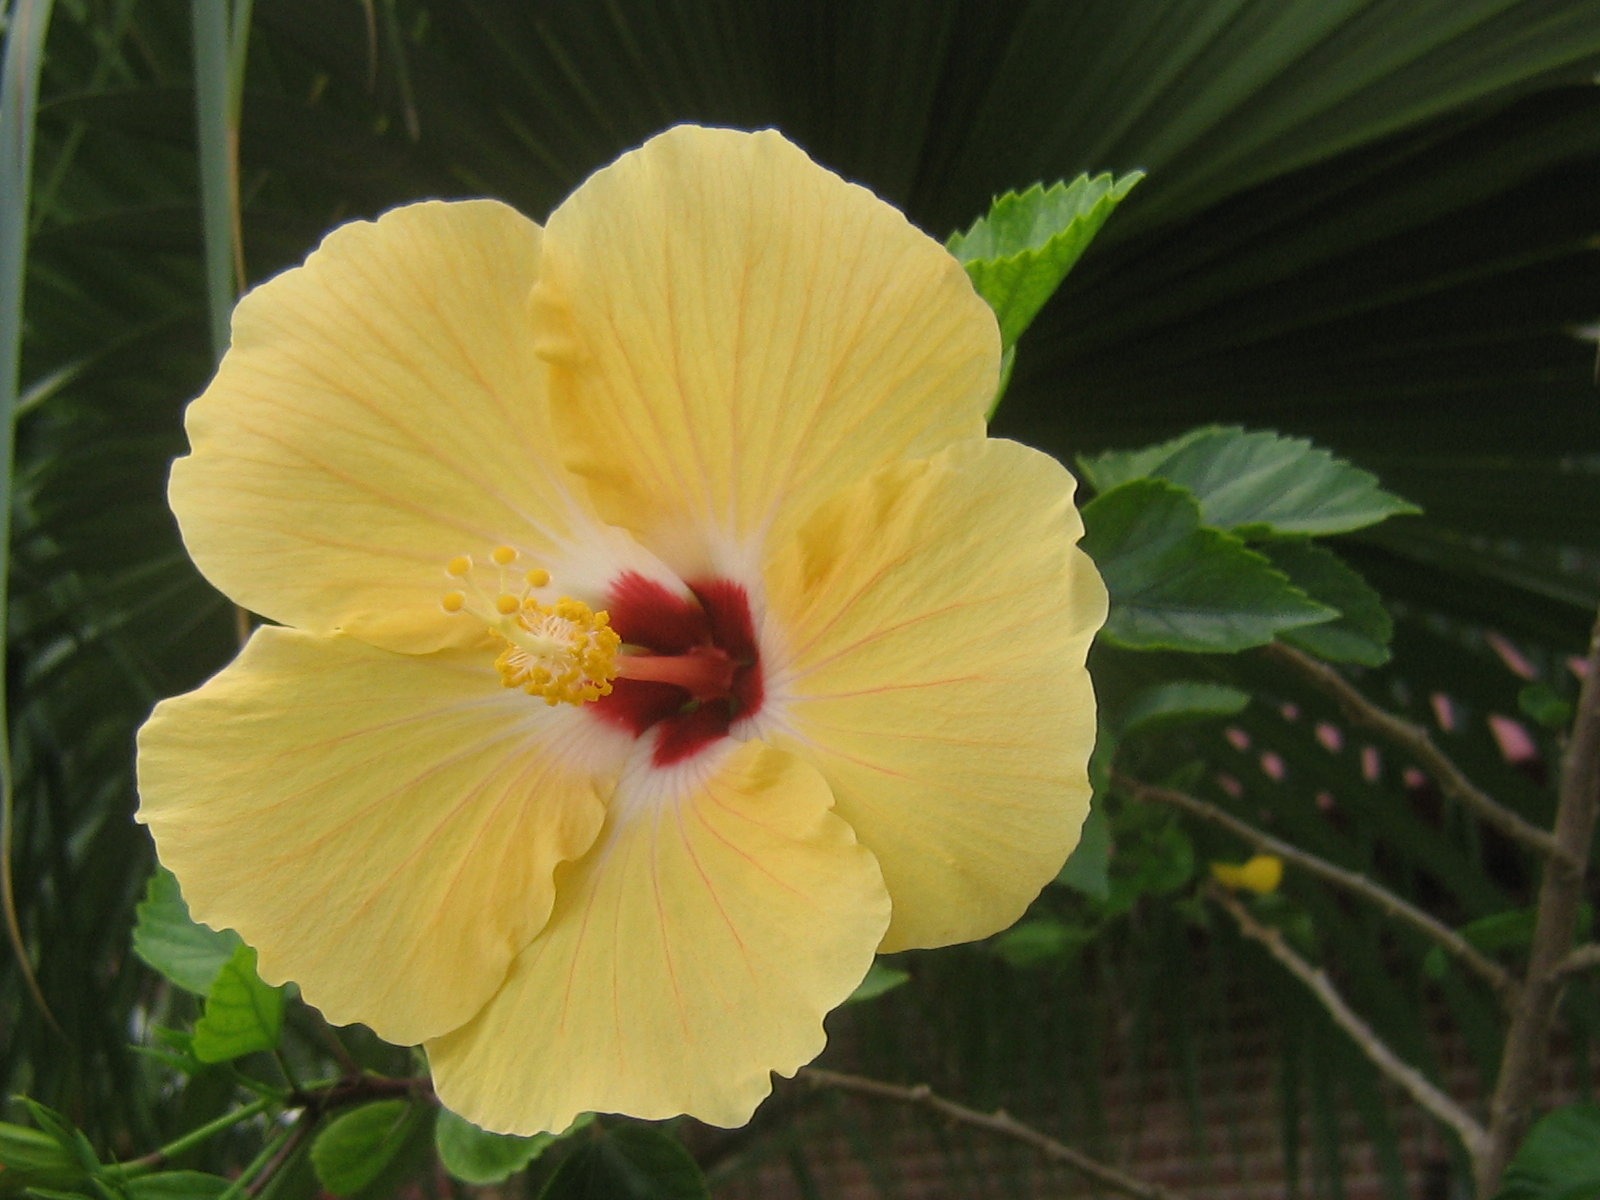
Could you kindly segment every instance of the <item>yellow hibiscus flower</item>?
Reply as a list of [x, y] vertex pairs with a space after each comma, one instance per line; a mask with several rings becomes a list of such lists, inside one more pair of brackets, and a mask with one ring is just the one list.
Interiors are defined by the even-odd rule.
[[495, 201], [417, 204], [335, 230], [309, 259], [241, 300], [227, 358], [186, 419], [193, 452], [175, 464], [169, 493], [190, 554], [217, 588], [277, 624], [257, 629], [235, 662], [195, 692], [160, 704], [139, 737], [140, 813], [199, 920], [243, 934], [269, 981], [293, 980], [333, 1023], [363, 1022], [391, 1042], [424, 1044], [442, 1103], [486, 1128], [519, 1133], [561, 1129], [585, 1109], [742, 1124], [771, 1087], [821, 1051], [824, 1015], [857, 985], [877, 952], [977, 939], [1011, 923], [1064, 862], [1086, 812], [1094, 704], [1083, 660], [1107, 601], [1079, 539], [1071, 476], [1046, 455], [984, 435], [1001, 349], [994, 319], [954, 259], [879, 199], [818, 167], [780, 136], [680, 126], [596, 173], [540, 227]]

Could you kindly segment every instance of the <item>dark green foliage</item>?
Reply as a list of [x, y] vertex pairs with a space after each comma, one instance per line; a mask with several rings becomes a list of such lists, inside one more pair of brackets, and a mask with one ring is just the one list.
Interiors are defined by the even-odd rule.
[[540, 1200], [692, 1200], [709, 1200], [710, 1194], [698, 1167], [679, 1141], [658, 1130], [640, 1125], [617, 1125], [578, 1146], [539, 1193]]

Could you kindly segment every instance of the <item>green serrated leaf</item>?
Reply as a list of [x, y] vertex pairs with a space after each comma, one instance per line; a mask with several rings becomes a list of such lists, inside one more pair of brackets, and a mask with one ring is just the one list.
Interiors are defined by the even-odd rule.
[[518, 1171], [523, 1170], [558, 1140], [572, 1135], [592, 1122], [593, 1114], [581, 1114], [566, 1131], [560, 1134], [538, 1134], [528, 1137], [499, 1134], [486, 1131], [447, 1109], [440, 1109], [435, 1127], [435, 1143], [441, 1164], [452, 1177], [464, 1183], [479, 1185], [499, 1183]]
[[133, 1178], [122, 1183], [122, 1191], [132, 1200], [213, 1200], [230, 1188], [230, 1181], [222, 1177], [201, 1172], [184, 1170], [157, 1173]]
[[373, 1102], [339, 1115], [323, 1129], [312, 1145], [311, 1160], [318, 1179], [326, 1190], [340, 1196], [352, 1195], [374, 1181], [401, 1149], [415, 1119], [412, 1104], [400, 1098]]
[[1309, 598], [1268, 562], [1232, 534], [1201, 527], [1201, 507], [1186, 489], [1157, 479], [1139, 479], [1104, 492], [1083, 509], [1086, 533], [1082, 544], [1100, 570], [1110, 594], [1111, 608], [1102, 636], [1109, 642], [1137, 650], [1167, 649], [1200, 652], [1231, 652], [1266, 644], [1287, 630], [1333, 619], [1338, 612]]
[[1508, 1166], [1495, 1200], [1590, 1200], [1600, 1193], [1600, 1104], [1580, 1103], [1557, 1109], [1536, 1122]]
[[1055, 882], [1071, 888], [1098, 900], [1104, 900], [1109, 894], [1109, 866], [1112, 846], [1109, 824], [1102, 808], [1097, 804], [1091, 808], [1083, 826], [1078, 843], [1057, 875]]
[[860, 1003], [874, 999], [908, 982], [911, 977], [910, 973], [901, 969], [889, 966], [878, 960], [874, 960], [863, 980], [845, 1001], [846, 1004]]
[[277, 1044], [282, 1024], [284, 1000], [281, 989], [268, 986], [256, 974], [256, 951], [241, 943], [220, 970], [206, 998], [202, 1015], [195, 1028], [192, 1047], [195, 1058], [204, 1063], [224, 1062], [249, 1053], [274, 1049]]
[[1421, 512], [1416, 506], [1379, 488], [1376, 478], [1302, 439], [1283, 436], [1271, 431], [1247, 431], [1238, 427], [1211, 426], [1190, 432], [1170, 442], [1132, 452], [1111, 452], [1078, 460], [1089, 482], [1101, 493], [1138, 478], [1161, 478], [1189, 489], [1200, 503], [1204, 525], [1251, 537], [1337, 534], [1367, 527], [1391, 516]]
[[1120, 731], [1123, 736], [1152, 727], [1199, 719], [1232, 717], [1243, 711], [1251, 699], [1249, 693], [1227, 685], [1203, 681], [1181, 680], [1147, 687], [1135, 694], [1121, 714]]
[[166, 868], [158, 865], [150, 878], [144, 899], [137, 905], [133, 941], [134, 952], [143, 961], [179, 987], [202, 996], [207, 994], [221, 969], [243, 943], [232, 930], [216, 931], [194, 922], [182, 897], [177, 880]]
[[1389, 661], [1393, 622], [1376, 590], [1332, 551], [1301, 538], [1264, 543], [1260, 548], [1293, 584], [1312, 598], [1340, 612], [1333, 621], [1289, 631], [1281, 639], [1326, 660], [1377, 666]]
[[1108, 173], [1055, 184], [1048, 188], [1037, 184], [1021, 193], [1011, 192], [995, 199], [988, 214], [978, 219], [966, 232], [950, 236], [946, 247], [964, 265], [977, 290], [996, 312], [1004, 347], [1011, 348], [1059, 286], [1116, 207], [1144, 175], [1136, 171], [1117, 180]]
[[587, 1142], [572, 1153], [539, 1193], [539, 1200], [693, 1200], [710, 1200], [710, 1193], [696, 1162], [677, 1140], [651, 1127], [624, 1124], [607, 1130], [602, 1137]]

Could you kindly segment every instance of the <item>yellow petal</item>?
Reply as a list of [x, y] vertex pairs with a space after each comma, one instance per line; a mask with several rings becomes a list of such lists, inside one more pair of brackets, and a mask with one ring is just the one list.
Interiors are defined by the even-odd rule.
[[1090, 796], [1086, 767], [1095, 736], [1094, 703], [1084, 655], [1106, 612], [1106, 593], [1090, 561], [1074, 544], [1083, 528], [1071, 501], [1074, 481], [1054, 459], [1010, 442], [973, 440], [927, 460], [890, 467], [830, 500], [772, 567], [767, 580], [774, 646], [770, 712], [782, 728], [766, 735], [818, 766], [836, 796], [836, 809], [879, 860], [895, 908], [884, 950], [931, 946], [986, 936], [1016, 919], [1074, 847]]
[[499, 986], [511, 961], [544, 925], [553, 902], [552, 874], [557, 863], [581, 856], [602, 827], [604, 798], [627, 752], [600, 724], [574, 708], [551, 709], [521, 692], [503, 689], [486, 650], [411, 657], [382, 651], [350, 638], [268, 627], [258, 630], [235, 663], [196, 692], [161, 703], [139, 736], [140, 819], [151, 827], [159, 857], [177, 875], [195, 918], [215, 927], [233, 927], [258, 950], [263, 978], [298, 981], [306, 998], [338, 1025], [361, 1020], [390, 1041], [410, 1044], [454, 1028], [469, 1018]]
[[884, 462], [933, 452], [955, 439], [979, 434], [998, 379], [999, 341], [996, 322], [954, 259], [887, 204], [819, 167], [778, 134], [679, 126], [590, 178], [549, 218], [544, 270], [534, 297], [543, 353], [559, 367], [552, 380], [556, 424], [571, 467], [588, 479], [603, 515], [634, 532], [683, 574], [747, 565], [750, 546], [765, 535], [783, 541], [815, 503]]
[[823, 1048], [823, 1013], [844, 1000], [865, 975], [887, 920], [888, 904], [877, 867], [840, 820], [830, 814], [827, 787], [804, 763], [757, 743], [729, 744], [668, 772], [639, 765], [624, 777], [597, 848], [563, 876], [550, 924], [515, 963], [505, 986], [474, 1021], [427, 1046], [439, 1097], [447, 1107], [490, 1129], [524, 1134], [565, 1128], [581, 1110], [612, 1111], [652, 1119], [684, 1113], [721, 1126], [741, 1125], [770, 1090], [770, 1071], [790, 1075]]
[[280, 622], [325, 632], [339, 629], [384, 646], [421, 652], [460, 642], [475, 631], [440, 612], [444, 565], [452, 558], [507, 543], [541, 556], [587, 520], [574, 508], [565, 474], [552, 457], [544, 365], [533, 353], [528, 297], [539, 267], [540, 228], [501, 203], [475, 202], [416, 204], [334, 230], [303, 266], [278, 276], [243, 298], [234, 316], [232, 345], [215, 379], [186, 415], [192, 453], [175, 464], [169, 495], [190, 553], [208, 579], [240, 604]]

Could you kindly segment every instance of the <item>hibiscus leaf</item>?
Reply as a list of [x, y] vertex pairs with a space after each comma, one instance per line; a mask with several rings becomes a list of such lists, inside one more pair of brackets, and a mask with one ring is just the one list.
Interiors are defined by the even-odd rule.
[[847, 1004], [858, 1003], [874, 999], [902, 985], [910, 980], [910, 972], [886, 965], [880, 960], [874, 960], [863, 980], [843, 1003]]
[[275, 1048], [281, 1031], [284, 1003], [282, 989], [267, 986], [256, 974], [256, 950], [241, 943], [222, 967], [206, 996], [203, 1012], [194, 1032], [193, 1053], [201, 1062], [220, 1063], [250, 1053]]
[[1555, 1110], [1536, 1122], [1509, 1165], [1497, 1200], [1588, 1200], [1600, 1192], [1600, 1106], [1582, 1102]]
[[1126, 706], [1121, 716], [1120, 732], [1125, 736], [1133, 731], [1198, 719], [1236, 716], [1249, 704], [1250, 694], [1229, 685], [1193, 680], [1179, 680], [1148, 687], [1135, 694]]
[[607, 1130], [603, 1136], [585, 1144], [570, 1155], [539, 1194], [539, 1200], [594, 1200], [600, 1196], [610, 1200], [709, 1200], [709, 1189], [695, 1161], [677, 1140], [653, 1128], [624, 1124]]
[[1038, 183], [1021, 193], [1009, 192], [995, 199], [988, 214], [980, 218], [964, 233], [952, 234], [946, 246], [965, 267], [976, 289], [997, 313], [1004, 347], [1009, 350], [1052, 296], [1118, 204], [1144, 176], [1139, 171], [1114, 179], [1109, 172], [1095, 176], [1081, 175], [1070, 183], [1058, 182], [1048, 188]]
[[1022, 921], [995, 938], [992, 946], [1000, 958], [1013, 968], [1026, 969], [1070, 961], [1095, 936], [1096, 930], [1092, 927], [1062, 920], [1055, 917], [1041, 917]]
[[1266, 644], [1286, 630], [1333, 619], [1339, 614], [1293, 586], [1283, 573], [1233, 535], [1201, 526], [1201, 507], [1187, 490], [1153, 478], [1127, 482], [1097, 497], [1082, 511], [1087, 531], [1082, 544], [1100, 570], [1110, 594], [1110, 614], [1101, 636], [1111, 643], [1138, 650], [1169, 649], [1196, 652], [1230, 652]]
[[1160, 445], [1131, 452], [1111, 452], [1078, 460], [1092, 486], [1103, 492], [1139, 477], [1158, 477], [1188, 488], [1200, 502], [1204, 524], [1250, 537], [1335, 534], [1367, 527], [1395, 515], [1420, 513], [1420, 508], [1380, 488], [1375, 477], [1300, 439], [1237, 427], [1207, 426]]
[[375, 1181], [403, 1147], [416, 1122], [417, 1114], [410, 1102], [400, 1099], [373, 1102], [342, 1114], [327, 1125], [317, 1137], [311, 1148], [310, 1157], [316, 1176], [326, 1190], [341, 1197], [351, 1195]]
[[1097, 900], [1105, 900], [1109, 894], [1109, 867], [1112, 848], [1109, 825], [1104, 808], [1097, 804], [1090, 811], [1084, 823], [1078, 843], [1056, 877], [1055, 882], [1074, 889]]
[[133, 940], [134, 953], [143, 961], [179, 987], [202, 996], [209, 992], [220, 971], [241, 945], [238, 935], [231, 930], [214, 931], [193, 921], [175, 878], [165, 867], [157, 866], [148, 883], [145, 897], [137, 906]]
[[1335, 553], [1306, 539], [1267, 542], [1260, 548], [1293, 584], [1316, 600], [1340, 611], [1340, 616], [1332, 621], [1283, 633], [1282, 640], [1325, 659], [1378, 667], [1389, 660], [1393, 623], [1378, 593]]
[[544, 1133], [526, 1137], [488, 1132], [447, 1109], [440, 1109], [435, 1127], [435, 1143], [441, 1164], [452, 1177], [467, 1184], [480, 1185], [499, 1183], [518, 1171], [523, 1170], [559, 1139], [567, 1137], [593, 1122], [593, 1114], [581, 1114], [563, 1134]]

